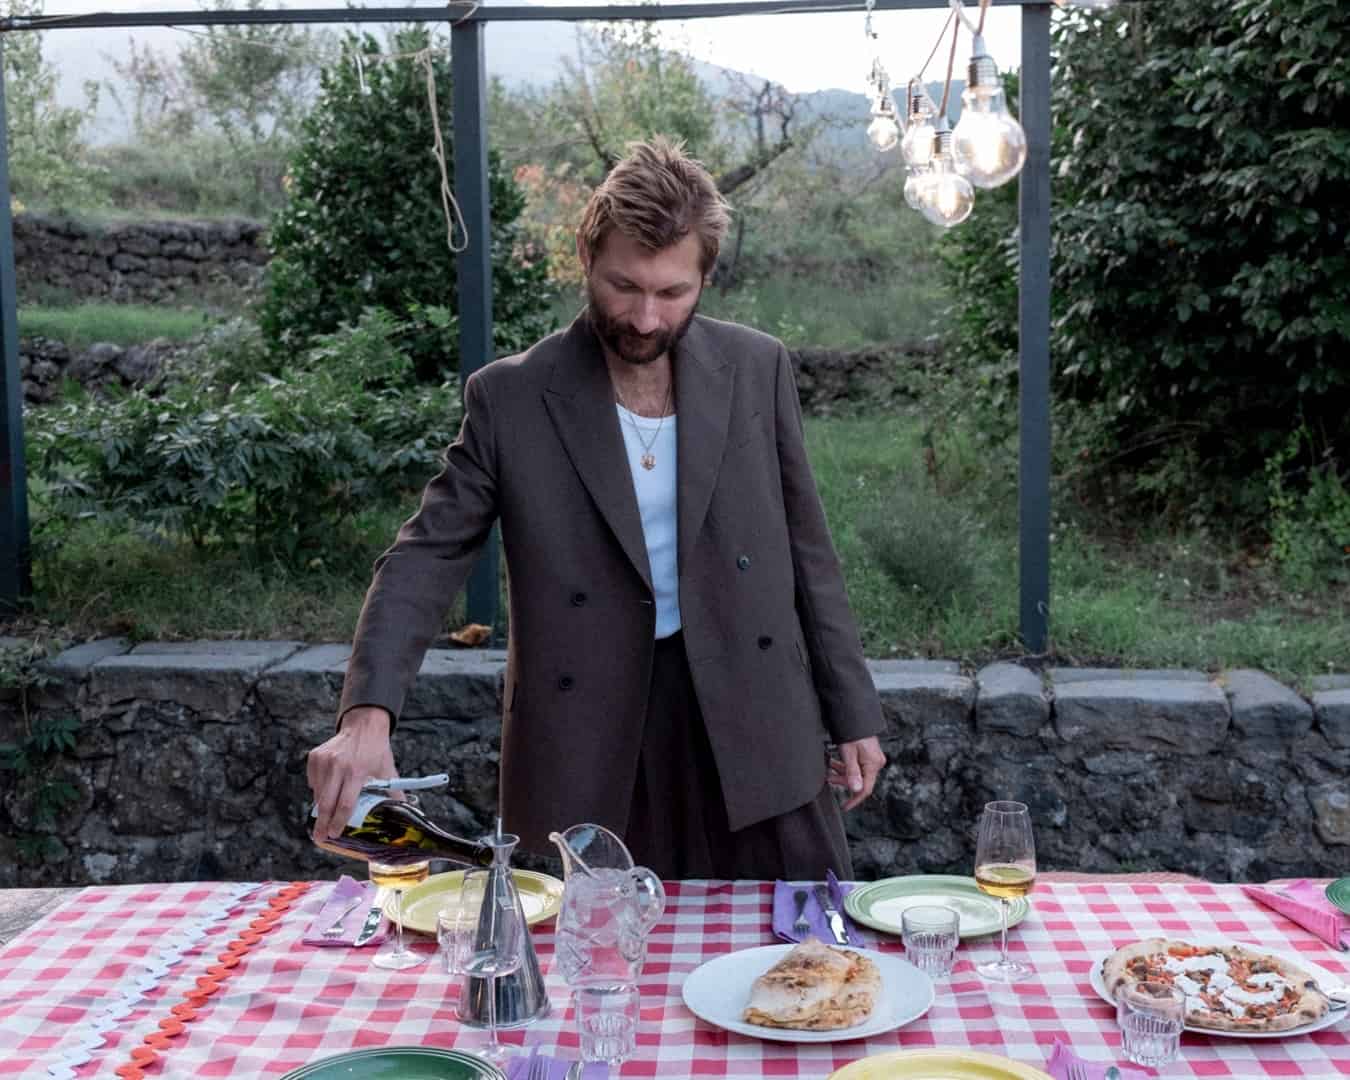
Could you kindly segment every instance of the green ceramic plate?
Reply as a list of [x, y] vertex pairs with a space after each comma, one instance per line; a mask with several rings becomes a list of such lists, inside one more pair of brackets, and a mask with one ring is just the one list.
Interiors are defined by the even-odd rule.
[[1325, 896], [1335, 906], [1345, 912], [1350, 913], [1350, 877], [1344, 877], [1333, 882], [1326, 887]]
[[476, 1056], [462, 1051], [426, 1047], [402, 1046], [398, 1047], [378, 1047], [346, 1052], [304, 1065], [286, 1074], [280, 1080], [417, 1080], [505, 1080], [505, 1074], [491, 1064]]
[[[901, 934], [901, 917], [905, 908], [922, 905], [937, 905], [951, 908], [959, 914], [959, 934], [962, 939], [999, 932], [1001, 923], [999, 901], [979, 891], [973, 877], [950, 875], [914, 875], [880, 880], [857, 887], [845, 899], [845, 909], [853, 919], [874, 929], [897, 935]], [[1010, 902], [1008, 926], [1012, 926], [1023, 920], [1032, 909], [1028, 899], [1018, 898]]]

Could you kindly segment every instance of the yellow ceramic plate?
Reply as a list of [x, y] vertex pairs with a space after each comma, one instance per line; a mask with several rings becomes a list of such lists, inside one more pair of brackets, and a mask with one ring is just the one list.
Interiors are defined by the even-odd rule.
[[[464, 875], [462, 870], [433, 875], [405, 892], [403, 899], [404, 927], [408, 929], [434, 935], [437, 928], [437, 913], [457, 897]], [[563, 892], [563, 882], [546, 874], [522, 869], [513, 869], [512, 873], [522, 904], [527, 923], [532, 925], [556, 916], [560, 909]], [[385, 912], [392, 919], [394, 912], [392, 894], [385, 902]]]
[[1001, 1056], [970, 1051], [912, 1050], [886, 1053], [865, 1058], [850, 1064], [832, 1074], [829, 1080], [1052, 1080], [1045, 1072]]

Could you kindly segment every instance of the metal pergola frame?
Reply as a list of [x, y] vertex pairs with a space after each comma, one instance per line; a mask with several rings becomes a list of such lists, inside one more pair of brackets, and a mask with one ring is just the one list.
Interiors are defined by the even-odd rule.
[[[464, 216], [468, 245], [457, 257], [461, 379], [492, 360], [492, 308], [484, 28], [493, 21], [657, 21], [760, 15], [864, 11], [861, 0], [713, 0], [706, 2], [588, 6], [518, 6], [453, 2], [436, 9], [406, 7], [106, 13], [0, 18], [0, 71], [6, 33], [67, 29], [202, 26], [250, 24], [448, 22], [451, 28], [455, 193]], [[1019, 628], [1027, 650], [1040, 654], [1047, 648], [1049, 612], [1050, 453], [1049, 339], [1050, 325], [1050, 3], [1039, 0], [991, 0], [995, 5], [1021, 7], [1020, 120], [1028, 137], [1028, 155], [1019, 179]], [[14, 612], [31, 592], [31, 554], [22, 419], [23, 392], [19, 371], [16, 286], [7, 139], [0, 138], [0, 383], [4, 399], [0, 415], [0, 613]], [[495, 530], [467, 585], [469, 619], [498, 628], [498, 546]], [[946, 0], [874, 0], [873, 11], [947, 8]], [[8, 134], [4, 89], [0, 79], [0, 132]]]

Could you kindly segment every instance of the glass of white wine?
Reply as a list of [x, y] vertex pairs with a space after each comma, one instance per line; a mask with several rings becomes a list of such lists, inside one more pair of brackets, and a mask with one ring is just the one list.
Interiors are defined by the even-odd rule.
[[407, 948], [404, 938], [402, 903], [402, 892], [428, 879], [430, 862], [425, 860], [392, 864], [370, 860], [369, 865], [370, 879], [378, 886], [390, 889], [393, 893], [393, 920], [395, 924], [395, 936], [384, 944], [372, 959], [374, 966], [392, 970], [403, 970], [425, 963], [427, 956]]
[[983, 892], [999, 899], [1001, 912], [1001, 946], [999, 960], [978, 963], [975, 968], [983, 978], [1005, 982], [1019, 981], [1033, 973], [1029, 965], [1010, 959], [1008, 955], [1008, 919], [1010, 899], [1027, 895], [1034, 885], [1036, 870], [1034, 839], [1028, 807], [1023, 803], [1011, 801], [995, 801], [986, 804], [979, 825], [975, 862], [975, 882]]

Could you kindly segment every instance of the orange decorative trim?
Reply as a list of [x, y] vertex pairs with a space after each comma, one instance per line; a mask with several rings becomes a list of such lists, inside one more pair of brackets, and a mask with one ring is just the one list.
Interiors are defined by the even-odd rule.
[[250, 921], [248, 929], [242, 931], [206, 969], [206, 975], [195, 980], [196, 988], [187, 992], [183, 1000], [169, 1008], [170, 1015], [158, 1021], [158, 1030], [144, 1036], [143, 1043], [130, 1050], [129, 1062], [114, 1069], [115, 1074], [123, 1080], [144, 1080], [145, 1070], [158, 1062], [161, 1053], [172, 1048], [172, 1039], [184, 1033], [187, 1024], [196, 1019], [210, 997], [217, 992], [232, 974], [244, 955], [262, 940], [262, 936], [274, 929], [284, 913], [316, 883], [312, 882], [291, 882], [268, 900], [267, 909]]

